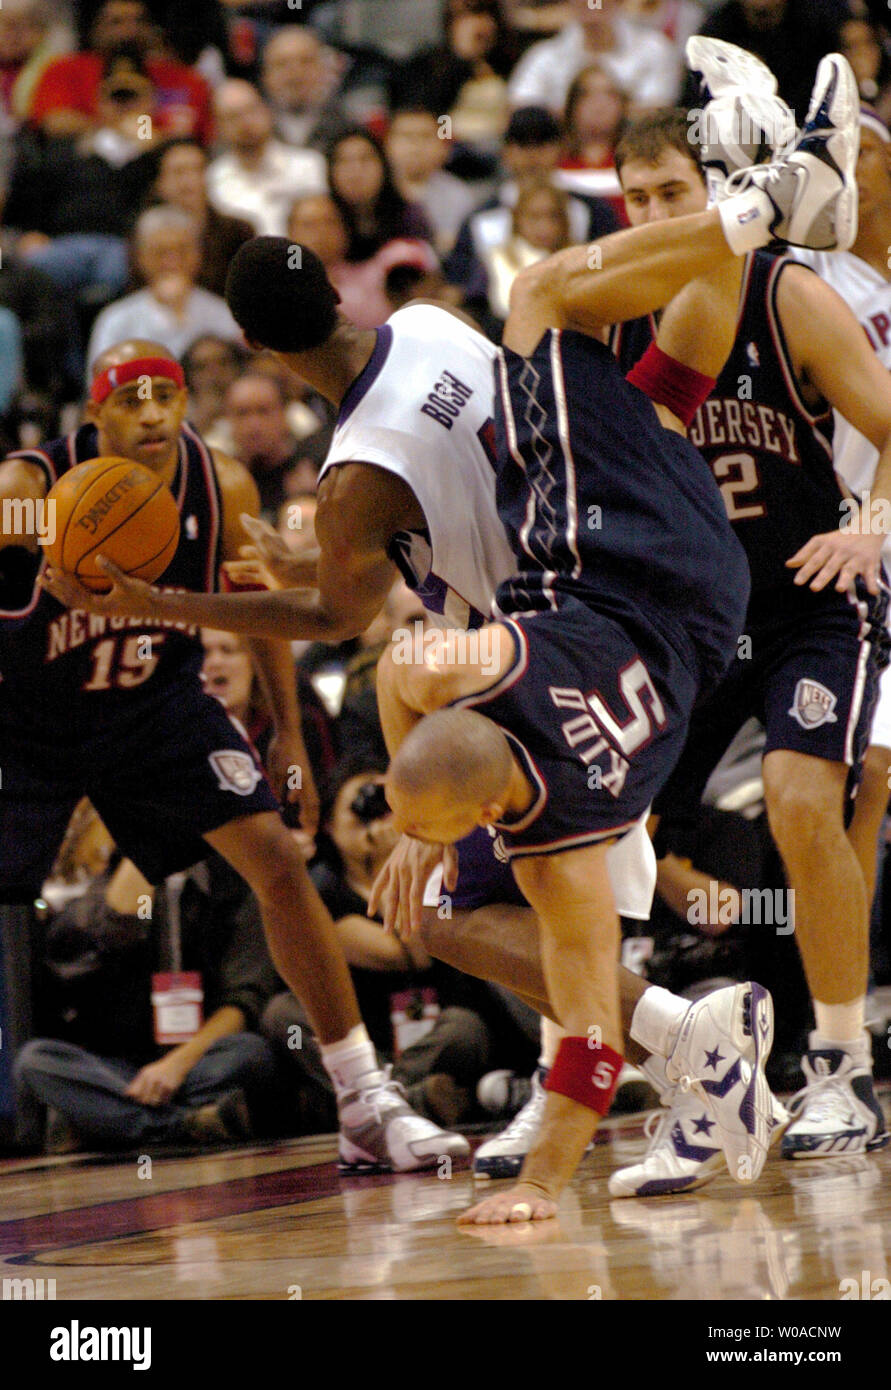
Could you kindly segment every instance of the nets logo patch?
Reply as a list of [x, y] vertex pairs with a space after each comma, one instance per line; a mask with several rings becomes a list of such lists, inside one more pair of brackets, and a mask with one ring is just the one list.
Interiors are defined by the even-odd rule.
[[838, 722], [834, 711], [838, 698], [819, 682], [808, 679], [800, 679], [796, 686], [792, 706], [788, 712], [805, 730], [813, 730], [824, 724]]
[[209, 761], [216, 775], [220, 789], [224, 791], [229, 791], [241, 796], [247, 796], [251, 794], [262, 779], [262, 775], [249, 755], [238, 750], [223, 750], [209, 754]]

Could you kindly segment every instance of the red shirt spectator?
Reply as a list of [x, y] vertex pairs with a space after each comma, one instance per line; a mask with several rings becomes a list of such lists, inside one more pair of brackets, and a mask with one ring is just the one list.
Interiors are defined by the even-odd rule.
[[[209, 144], [213, 133], [210, 91], [204, 79], [192, 69], [171, 60], [147, 58], [146, 69], [155, 89], [156, 116], [159, 128], [168, 135], [193, 135], [204, 144]], [[96, 118], [98, 93], [105, 69], [105, 57], [95, 52], [81, 52], [56, 59], [48, 66], [36, 87], [29, 113], [30, 121], [42, 125], [48, 116], [59, 111], [72, 111], [90, 119]]]

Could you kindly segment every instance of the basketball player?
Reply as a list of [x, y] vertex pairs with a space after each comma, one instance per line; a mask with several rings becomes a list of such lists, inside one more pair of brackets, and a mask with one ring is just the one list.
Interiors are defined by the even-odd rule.
[[[40, 893], [77, 800], [88, 795], [121, 850], [153, 884], [203, 858], [209, 844], [247, 880], [260, 905], [271, 955], [281, 975], [307, 1008], [338, 1096], [341, 1161], [348, 1167], [384, 1166], [404, 1170], [433, 1165], [443, 1154], [466, 1155], [467, 1143], [414, 1114], [382, 1072], [359, 1015], [349, 971], [331, 919], [314, 889], [275, 796], [243, 732], [200, 684], [202, 649], [197, 630], [184, 624], [95, 616], [74, 605], [69, 611], [40, 586], [41, 560], [36, 535], [2, 552], [7, 563], [0, 623], [0, 897], [27, 902]], [[108, 350], [95, 363], [85, 426], [38, 449], [19, 450], [0, 466], [0, 489], [4, 518], [26, 502], [39, 503], [65, 471], [96, 456], [120, 455], [150, 467], [171, 487], [182, 517], [182, 536], [165, 581], [172, 586], [212, 591], [223, 559], [236, 556], [244, 537], [239, 514], [258, 514], [257, 488], [242, 465], [208, 449], [184, 419], [187, 399], [182, 370], [162, 346], [131, 340]], [[307, 766], [297, 711], [293, 668], [287, 644], [264, 639], [252, 643], [257, 666], [277, 725], [272, 772], [286, 786], [288, 768]]]
[[[333, 505], [334, 487], [321, 490], [320, 517], [332, 499], [318, 532], [322, 550], [321, 595], [257, 595], [228, 599], [159, 595], [120, 578], [110, 600], [83, 595], [83, 601], [107, 612], [131, 601], [140, 612], [159, 604], [197, 604], [208, 621], [211, 609], [225, 626], [332, 637], [350, 630], [336, 623], [356, 623], [356, 631], [369, 619], [361, 608], [373, 578], [379, 587], [376, 603], [392, 582], [387, 553], [413, 551], [427, 566], [412, 575], [416, 588], [428, 580], [429, 606], [479, 622], [493, 585], [479, 563], [487, 548], [480, 537], [481, 523], [491, 515], [478, 464], [462, 461], [461, 491], [431, 477], [428, 463], [439, 431], [453, 433], [448, 446], [457, 448], [463, 418], [484, 474], [490, 469], [484, 449], [487, 417], [477, 413], [492, 393], [484, 387], [467, 410], [482, 339], [470, 334], [460, 371], [441, 371], [442, 360], [455, 361], [454, 323], [446, 326], [443, 313], [415, 307], [393, 317], [388, 332], [362, 337], [334, 317], [329, 287], [313, 277], [315, 265], [305, 252], [301, 275], [288, 274], [291, 248], [262, 241], [253, 245], [254, 274], [242, 276], [243, 299], [236, 309], [250, 337], [272, 344], [302, 375], [343, 406], [340, 425], [345, 457], [353, 466], [339, 468], [340, 507]], [[603, 245], [605, 270], [629, 273], [638, 294], [665, 297], [703, 263], [703, 248], [693, 245], [697, 233], [705, 236], [705, 259], [720, 265], [729, 255], [715, 216], [675, 237], [635, 235], [623, 258], [619, 237]], [[584, 254], [572, 253], [573, 267], [558, 258], [560, 274], [573, 270], [579, 305], [593, 294], [604, 298], [599, 323], [614, 313], [620, 298], [615, 273], [591, 275]], [[431, 572], [429, 537], [420, 531], [432, 522], [435, 563], [454, 583]], [[386, 470], [397, 470], [415, 483], [415, 491], [393, 486]], [[438, 389], [429, 390], [426, 361], [440, 363]], [[306, 334], [320, 339], [322, 346], [295, 351], [295, 340]], [[442, 505], [419, 508], [415, 492], [434, 503], [439, 495]], [[455, 566], [463, 545], [472, 562], [461, 569]], [[319, 313], [330, 315], [328, 331], [318, 331]], [[483, 596], [474, 614], [464, 594]], [[266, 301], [257, 291], [275, 284], [276, 294]], [[397, 330], [399, 351], [384, 365]], [[468, 509], [456, 529], [453, 518], [461, 504]], [[482, 530], [492, 554], [492, 527]], [[59, 593], [73, 592], [68, 580], [60, 583]], [[414, 370], [416, 396], [406, 390]], [[370, 457], [378, 461], [370, 467], [355, 461]], [[402, 324], [413, 315], [414, 333]], [[671, 270], [668, 255], [683, 263]], [[485, 344], [485, 363], [491, 362], [491, 349]], [[302, 627], [301, 609], [312, 627]], [[357, 424], [350, 438], [351, 415]], [[649, 270], [641, 257], [651, 256]]]
[[[729, 518], [749, 557], [754, 589], [737, 657], [724, 685], [694, 717], [683, 760], [657, 803], [695, 815], [707, 777], [741, 723], [756, 712], [768, 731], [763, 770], [768, 818], [794, 895], [796, 936], [810, 988], [817, 1025], [802, 1065], [807, 1085], [792, 1103], [793, 1120], [781, 1140], [784, 1157], [801, 1159], [872, 1150], [888, 1142], [884, 1118], [873, 1091], [871, 1043], [863, 1021], [868, 969], [868, 921], [882, 793], [873, 786], [859, 825], [845, 831], [875, 708], [879, 668], [887, 660], [884, 627], [887, 600], [858, 585], [855, 598], [851, 566], [823, 568], [823, 558], [842, 544], [879, 565], [883, 535], [858, 527], [839, 538], [841, 495], [833, 469], [832, 406], [872, 453], [864, 484], [872, 478], [873, 498], [887, 498], [891, 474], [891, 384], [854, 317], [831, 290], [793, 261], [756, 252], [741, 271], [742, 299], [734, 347], [711, 395], [692, 424], [689, 436], [710, 464], [724, 496]], [[705, 207], [706, 193], [693, 153], [681, 136], [682, 120], [645, 118], [618, 153], [631, 223], [656, 221]], [[669, 1108], [644, 1162], [611, 1176], [613, 1195], [647, 1195], [655, 1177], [687, 1190], [724, 1166], [716, 1146], [692, 1141], [696, 1105], [665, 1081], [659, 1059], [643, 1066]], [[695, 40], [710, 90], [743, 74], [749, 91], [757, 81], [757, 60], [715, 40]], [[655, 322], [647, 318], [618, 326], [611, 339], [621, 365], [629, 370], [654, 338]], [[887, 800], [887, 756], [879, 754], [880, 779]], [[723, 151], [703, 149], [703, 163], [720, 164]], [[679, 191], [672, 206], [658, 199], [666, 185]], [[837, 277], [832, 256], [820, 256], [831, 280]], [[767, 73], [766, 100], [775, 83]]]

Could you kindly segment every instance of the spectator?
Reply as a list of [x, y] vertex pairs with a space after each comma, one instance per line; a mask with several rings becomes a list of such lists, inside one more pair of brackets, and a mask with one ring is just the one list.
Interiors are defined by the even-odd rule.
[[6, 416], [23, 384], [23, 370], [24, 362], [21, 326], [15, 314], [10, 309], [0, 308], [0, 416]]
[[63, 51], [64, 34], [52, 26], [52, 11], [48, 0], [6, 0], [0, 12], [0, 133], [9, 135], [27, 119], [33, 91], [45, 68]]
[[[202, 1148], [249, 1138], [255, 1126], [266, 1129], [273, 1115], [274, 1057], [253, 1028], [275, 989], [276, 977], [267, 954], [258, 907], [241, 880], [220, 858], [199, 866], [157, 894], [147, 921], [143, 909], [153, 896], [151, 887], [128, 860], [58, 915], [48, 935], [48, 962], [57, 982], [59, 1035], [34, 1039], [23, 1047], [15, 1060], [15, 1075], [22, 1090], [50, 1109], [50, 1147], [60, 1148], [58, 1119], [68, 1128], [66, 1149], [82, 1144], [112, 1151], [174, 1144]], [[158, 1005], [153, 1041], [151, 996], [159, 991], [156, 972], [184, 971], [196, 976], [191, 983], [203, 1000], [188, 1007], [189, 1021], [167, 1019]], [[170, 1033], [182, 1039], [169, 1046]]]
[[598, 62], [583, 68], [570, 85], [564, 115], [564, 154], [560, 164], [560, 170], [578, 172], [578, 178], [566, 183], [573, 189], [604, 198], [609, 203], [620, 222], [625, 220], [623, 202], [614, 167], [615, 147], [626, 121], [628, 102], [624, 91]]
[[209, 202], [207, 190], [208, 161], [204, 149], [195, 141], [185, 139], [170, 142], [161, 153], [155, 191], [161, 202], [181, 209], [191, 215], [201, 230], [201, 257], [198, 284], [214, 294], [223, 296], [229, 262], [241, 245], [256, 234], [250, 222], [221, 213]]
[[96, 127], [99, 92], [107, 55], [123, 45], [133, 45], [141, 52], [155, 91], [158, 128], [162, 134], [191, 134], [207, 145], [213, 136], [209, 89], [203, 78], [181, 63], [157, 56], [157, 35], [145, 0], [105, 0], [95, 16], [87, 50], [56, 59], [46, 68], [35, 89], [28, 117], [51, 135], [76, 135]]
[[[449, 281], [462, 287], [471, 303], [485, 297], [484, 259], [492, 247], [504, 244], [510, 235], [513, 211], [523, 180], [531, 175], [554, 174], [561, 156], [561, 128], [555, 117], [544, 108], [530, 107], [513, 113], [504, 142], [502, 161], [508, 176], [495, 196], [486, 202], [464, 222], [445, 268]], [[616, 230], [618, 222], [611, 208], [602, 199], [586, 199], [571, 195], [568, 206], [572, 243], [582, 243]]]
[[698, 32], [705, 17], [706, 9], [714, 7], [711, 3], [703, 4], [696, 0], [624, 0], [623, 14], [629, 20], [642, 27], [648, 28], [661, 34], [674, 46], [679, 66], [683, 69], [685, 62], [685, 47], [687, 39]]
[[455, 141], [495, 151], [506, 127], [509, 111], [507, 80], [519, 54], [516, 38], [506, 19], [499, 0], [443, 0], [444, 43], [423, 50], [404, 66], [394, 88], [394, 105], [421, 105], [436, 113], [449, 114]]
[[534, 44], [516, 66], [510, 80], [510, 95], [513, 106], [542, 105], [557, 113], [563, 111], [569, 86], [578, 72], [592, 62], [599, 62], [639, 106], [655, 106], [669, 104], [677, 98], [680, 80], [679, 63], [671, 44], [661, 34], [636, 26], [622, 14], [620, 0], [603, 0], [595, 7], [588, 6], [587, 0], [568, 0], [573, 19], [556, 37]]
[[[17, 254], [13, 246], [3, 246], [0, 280], [0, 306], [14, 313], [20, 326], [24, 357], [24, 380], [33, 396], [31, 404], [47, 426], [55, 424], [57, 410], [62, 404], [79, 398], [82, 390], [82, 342], [73, 302], [45, 273], [31, 266]], [[40, 438], [48, 437], [45, 429]]]
[[232, 433], [233, 453], [251, 472], [259, 490], [262, 514], [271, 522], [275, 521], [279, 508], [287, 498], [307, 489], [314, 490], [317, 475], [327, 449], [326, 431], [299, 442], [288, 429], [285, 398], [280, 383], [275, 376], [249, 371], [230, 385], [226, 397], [226, 412]]
[[367, 261], [388, 242], [400, 238], [432, 240], [432, 230], [422, 210], [408, 201], [397, 191], [389, 164], [380, 142], [366, 130], [357, 127], [343, 133], [328, 148], [328, 174], [331, 193], [341, 212], [349, 235], [346, 259], [351, 262]]
[[511, 232], [504, 244], [489, 248], [483, 261], [487, 279], [487, 294], [490, 311], [502, 326], [508, 315], [510, 290], [518, 273], [570, 244], [568, 198], [565, 192], [553, 186], [547, 176], [537, 175], [524, 181], [513, 211]]
[[229, 387], [244, 371], [249, 354], [236, 343], [211, 335], [205, 335], [194, 340], [183, 354], [181, 360], [189, 396], [188, 419], [211, 447], [220, 447], [225, 452], [231, 452], [231, 440], [228, 448], [217, 444], [210, 438], [224, 413], [225, 396]]
[[262, 62], [262, 89], [273, 114], [276, 132], [281, 139], [291, 146], [323, 152], [347, 121], [359, 119], [358, 115], [351, 116], [340, 87], [346, 59], [323, 45], [317, 34], [311, 28], [292, 26], [275, 30], [264, 48]]
[[144, 212], [137, 221], [134, 236], [135, 264], [147, 287], [110, 304], [98, 315], [89, 343], [88, 360], [89, 365], [110, 346], [127, 338], [149, 336], [178, 358], [196, 338], [210, 333], [238, 343], [243, 337], [224, 300], [197, 286], [200, 263], [200, 232], [193, 218], [178, 208], [159, 206]]
[[17, 246], [21, 255], [49, 275], [60, 287], [85, 299], [95, 308], [122, 292], [129, 278], [127, 242], [135, 217], [157, 173], [157, 153], [152, 149], [154, 89], [138, 50], [121, 49], [107, 55], [107, 68], [97, 91], [97, 127], [78, 136], [51, 136], [31, 126], [20, 132], [5, 210], [6, 223], [25, 233]]
[[[383, 792], [381, 766], [357, 756], [342, 761], [332, 774], [324, 801], [323, 822], [332, 845], [331, 862], [317, 862], [311, 871], [318, 890], [332, 914], [352, 970], [362, 1013], [379, 1054], [394, 1057], [393, 1079], [406, 1086], [409, 1103], [438, 1122], [454, 1125], [470, 1114], [475, 1083], [493, 1062], [496, 1046], [519, 1046], [503, 1013], [486, 986], [431, 960], [415, 941], [404, 944], [367, 916], [367, 902], [373, 880], [397, 840]], [[300, 1128], [306, 1131], [333, 1127], [333, 1095], [304, 1013], [292, 995], [283, 993], [271, 1002], [264, 1017], [263, 1030], [302, 1075]], [[298, 1035], [300, 1047], [287, 1046]]]
[[403, 238], [387, 242], [377, 253], [365, 261], [352, 263], [347, 261], [348, 235], [345, 222], [339, 206], [330, 195], [311, 195], [297, 200], [293, 206], [288, 226], [289, 237], [313, 250], [322, 260], [331, 281], [340, 293], [342, 312], [360, 328], [376, 328], [384, 322], [392, 311], [386, 292], [387, 275], [396, 267], [410, 265], [423, 274], [433, 272], [439, 267], [433, 249], [425, 242]]
[[215, 93], [214, 106], [223, 152], [212, 162], [208, 171], [208, 186], [211, 200], [219, 211], [248, 220], [259, 234], [284, 235], [288, 211], [297, 192], [322, 191], [325, 186], [325, 161], [315, 150], [296, 150], [274, 137], [272, 113], [254, 86], [241, 79], [232, 79], [222, 84]]
[[883, 44], [878, 27], [863, 17], [852, 17], [845, 20], [840, 29], [840, 50], [847, 58], [855, 74], [862, 100], [874, 108], [882, 121], [887, 125], [891, 117], [891, 57]]
[[[706, 21], [701, 30], [703, 34], [733, 43], [759, 56], [777, 77], [779, 93], [794, 111], [799, 125], [804, 123], [817, 66], [822, 56], [839, 48], [839, 25], [844, 13], [843, 7], [832, 0], [727, 0]], [[689, 77], [684, 92], [686, 105], [693, 107], [699, 104], [698, 85]]]
[[466, 183], [444, 169], [449, 156], [450, 141], [444, 137], [439, 118], [431, 110], [404, 108], [393, 113], [385, 147], [398, 191], [409, 202], [422, 207], [434, 232], [434, 246], [440, 255], [448, 254], [454, 244], [460, 225], [475, 207], [476, 199]]

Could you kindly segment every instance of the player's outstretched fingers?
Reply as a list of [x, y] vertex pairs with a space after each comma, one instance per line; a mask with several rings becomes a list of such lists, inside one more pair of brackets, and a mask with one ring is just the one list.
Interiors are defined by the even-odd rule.
[[518, 1184], [505, 1192], [488, 1197], [461, 1214], [457, 1219], [459, 1225], [491, 1225], [514, 1224], [551, 1219], [557, 1215], [557, 1204], [536, 1189], [524, 1184]]

